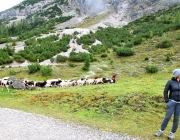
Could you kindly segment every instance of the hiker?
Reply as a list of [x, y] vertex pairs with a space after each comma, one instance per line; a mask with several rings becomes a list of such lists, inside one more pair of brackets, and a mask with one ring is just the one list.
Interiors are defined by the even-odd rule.
[[161, 125], [161, 130], [158, 131], [158, 132], [154, 135], [158, 137], [162, 135], [163, 135], [164, 131], [165, 130], [172, 115], [174, 113], [173, 125], [170, 134], [168, 135], [168, 139], [174, 139], [175, 137], [175, 133], [178, 127], [179, 118], [180, 114], [180, 69], [176, 69], [173, 71], [173, 75], [172, 79], [167, 82], [164, 89], [164, 99], [166, 103], [166, 114], [164, 119]]

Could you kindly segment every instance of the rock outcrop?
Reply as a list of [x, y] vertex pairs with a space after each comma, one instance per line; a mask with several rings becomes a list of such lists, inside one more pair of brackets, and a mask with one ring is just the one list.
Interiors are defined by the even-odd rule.
[[[167, 8], [171, 5], [177, 2], [179, 2], [179, 0], [170, 0], [172, 1], [166, 0], [71, 0], [63, 1], [64, 3], [61, 2], [56, 0], [39, 0], [38, 2], [34, 3], [29, 3], [25, 1], [17, 5], [12, 8], [0, 13], [0, 19], [16, 17], [22, 17], [26, 18], [28, 16], [32, 16], [37, 14], [42, 15], [38, 13], [43, 13], [50, 9], [52, 6], [56, 5], [62, 10], [63, 14], [63, 16], [80, 16], [87, 17], [96, 15], [104, 13], [108, 13], [107, 16], [102, 21], [104, 25], [109, 26], [119, 27], [131, 21], [141, 17], [145, 14], [150, 14], [155, 12], [161, 9]], [[43, 17], [46, 18], [48, 17]]]
[[15, 89], [25, 89], [26, 88], [24, 83], [20, 80], [12, 76], [13, 77], [11, 77], [7, 80], [12, 82], [9, 83], [11, 83], [10, 86]]

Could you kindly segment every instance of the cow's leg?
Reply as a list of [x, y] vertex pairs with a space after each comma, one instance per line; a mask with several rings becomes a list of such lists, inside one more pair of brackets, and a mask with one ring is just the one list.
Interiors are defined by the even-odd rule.
[[9, 87], [10, 86], [6, 85], [5, 86], [9, 94]]
[[1, 87], [2, 85], [2, 93], [4, 89], [4, 85], [2, 83]]

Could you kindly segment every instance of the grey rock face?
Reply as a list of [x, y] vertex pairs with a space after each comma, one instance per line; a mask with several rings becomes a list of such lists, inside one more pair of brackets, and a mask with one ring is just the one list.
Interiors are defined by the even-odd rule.
[[23, 82], [19, 80], [15, 80], [12, 85], [13, 88], [16, 89], [25, 89], [26, 88], [24, 83], [21, 83]]
[[100, 13], [106, 11], [108, 9], [106, 5], [107, 3], [103, 0], [75, 0], [71, 2], [75, 4], [73, 5], [75, 5], [80, 9], [82, 10], [80, 11], [86, 15], [92, 15]]
[[26, 88], [24, 83], [20, 80], [18, 80], [18, 79], [14, 77], [10, 77], [8, 80], [10, 84], [11, 87], [15, 89], [25, 89]]
[[26, 17], [29, 15], [34, 14], [41, 11], [41, 12], [45, 12], [48, 8], [56, 4], [57, 4], [59, 8], [63, 11], [63, 15], [72, 15], [79, 16], [84, 16], [88, 17], [94, 15], [107, 12], [114, 15], [117, 20], [117, 22], [123, 22], [121, 21], [129, 22], [136, 19], [141, 17], [145, 14], [150, 14], [162, 9], [166, 8], [173, 4], [177, 2], [180, 2], [180, 0], [174, 0], [168, 1], [170, 0], [68, 0], [68, 5], [62, 5], [54, 0], [42, 0], [44, 1], [39, 1], [39, 2], [32, 5], [26, 5], [22, 2], [17, 6], [24, 7], [22, 8], [14, 7], [1, 13], [0, 14], [0, 19], [4, 18], [21, 16]]
[[180, 2], [179, 0], [170, 0], [172, 1], [166, 0], [97, 0], [71, 0], [70, 3], [82, 11], [81, 12], [87, 16], [91, 16], [92, 15], [97, 14], [108, 11], [113, 14], [116, 14], [120, 16], [121, 20], [131, 21], [141, 17], [146, 13], [146, 14], [150, 14], [162, 9], [166, 8], [173, 4], [177, 2]]

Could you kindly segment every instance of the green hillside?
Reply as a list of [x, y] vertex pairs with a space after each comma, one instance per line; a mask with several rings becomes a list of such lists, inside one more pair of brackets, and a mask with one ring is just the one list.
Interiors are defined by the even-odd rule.
[[[161, 41], [159, 41], [153, 45], [157, 48], [172, 48], [172, 42], [166, 36], [166, 32], [171, 31], [177, 31], [180, 27], [180, 10], [179, 5], [175, 5], [166, 10], [162, 10], [156, 13], [151, 15], [145, 16], [132, 22], [120, 29], [111, 27], [105, 28], [101, 28], [95, 33], [92, 32], [79, 38], [75, 36], [79, 35], [75, 32], [72, 38], [77, 38], [77, 44], [83, 44], [83, 48], [87, 49], [90, 52], [96, 57], [94, 54], [107, 53], [111, 50], [115, 51], [117, 56], [130, 56], [135, 54], [136, 52], [133, 51], [132, 48], [138, 45], [140, 45], [153, 38], [154, 37], [162, 37]], [[12, 24], [6, 27], [5, 22], [1, 22], [0, 27], [1, 30], [0, 35], [0, 43], [8, 43], [12, 42], [12, 44], [7, 46], [7, 48], [1, 49], [0, 65], [6, 64], [15, 60], [19, 62], [23, 62], [24, 58], [32, 62], [35, 60], [43, 58], [42, 61], [50, 58], [54, 55], [59, 53], [61, 51], [55, 51], [52, 55], [47, 55], [48, 51], [43, 54], [39, 55], [33, 51], [33, 48], [39, 48], [40, 45], [45, 51], [48, 46], [53, 40], [46, 38], [40, 41], [32, 40], [43, 34], [47, 34], [50, 32], [54, 33], [54, 26], [60, 22], [65, 22], [72, 17], [60, 17], [57, 19], [50, 18], [47, 22], [44, 18], [39, 18], [37, 14], [34, 19], [28, 20], [23, 20], [17, 24]], [[31, 60], [26, 57], [21, 53], [15, 53], [13, 49], [18, 41], [23, 41], [26, 40], [26, 46], [30, 49], [28, 54], [32, 53], [32, 57], [36, 59]], [[103, 43], [102, 45], [95, 45], [90, 48], [89, 45], [92, 45], [97, 39]], [[18, 38], [14, 40], [10, 37], [14, 37], [15, 36]], [[176, 36], [177, 41], [180, 36]], [[51, 48], [57, 47], [57, 42], [55, 46]], [[53, 37], [58, 40], [57, 36]], [[68, 47], [68, 45], [64, 45], [64, 47]], [[63, 49], [63, 51], [67, 51], [67, 49]]]
[[[73, 79], [78, 79], [89, 75], [88, 78], [101, 77], [111, 77], [114, 73], [118, 73], [117, 82], [113, 84], [107, 84], [91, 85], [79, 87], [55, 88], [48, 88], [41, 90], [36, 89], [31, 91], [27, 90], [22, 91], [11, 89], [9, 94], [5, 89], [0, 95], [0, 107], [7, 107], [45, 115], [71, 121], [78, 123], [100, 128], [104, 130], [116, 132], [122, 134], [126, 134], [144, 139], [156, 139], [153, 134], [159, 130], [162, 121], [165, 114], [165, 104], [163, 98], [163, 90], [166, 83], [172, 76], [172, 71], [176, 68], [180, 68], [179, 57], [180, 59], [180, 23], [179, 19], [180, 13], [180, 8], [178, 4], [165, 10], [160, 11], [154, 14], [143, 17], [132, 22], [120, 29], [111, 27], [107, 28], [100, 28], [97, 32], [89, 34], [77, 39], [78, 44], [83, 44], [83, 47], [89, 50], [90, 66], [88, 72], [82, 69], [87, 54], [76, 54], [72, 52], [70, 58], [56, 66], [52, 66], [52, 73], [50, 76], [44, 75], [39, 71], [32, 74], [28, 73], [28, 67], [4, 68], [5, 64], [12, 62], [18, 55], [22, 60], [27, 59], [33, 62], [37, 59], [38, 52], [35, 48], [39, 45], [39, 49], [50, 51], [48, 46], [53, 46], [51, 53], [55, 53], [58, 46], [66, 51], [68, 42], [71, 36], [64, 36], [63, 40], [58, 40], [56, 36], [50, 36], [44, 39], [35, 39], [33, 34], [29, 37], [21, 36], [30, 33], [25, 31], [20, 34], [10, 34], [12, 27], [6, 27], [7, 34], [0, 33], [1, 40], [6, 39], [7, 42], [16, 42], [21, 40], [28, 39], [25, 42], [27, 46], [25, 50], [18, 53], [13, 52], [13, 45], [10, 45], [5, 48], [0, 50], [0, 60], [1, 64], [0, 73], [0, 77], [9, 76], [14, 76], [20, 79], [26, 79], [38, 81], [52, 78]], [[167, 139], [172, 123], [171, 119], [164, 136], [157, 139]], [[96, 39], [101, 40], [103, 44], [89, 47]], [[54, 24], [48, 23], [48, 27], [47, 32], [53, 32]], [[13, 41], [9, 38], [16, 35], [20, 37]], [[32, 55], [29, 56], [34, 57], [34, 61], [29, 59], [26, 51]], [[180, 138], [180, 133], [176, 132], [176, 139]], [[35, 31], [40, 31], [42, 26], [39, 25]], [[77, 32], [72, 37], [76, 38]], [[5, 26], [2, 24], [1, 29]], [[66, 46], [64, 49], [61, 45]], [[17, 29], [18, 25], [14, 27]], [[53, 56], [46, 56], [50, 58]]]

